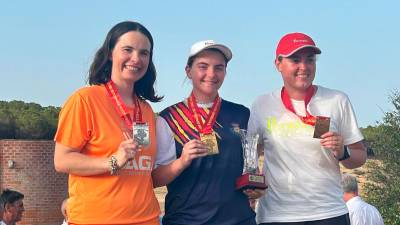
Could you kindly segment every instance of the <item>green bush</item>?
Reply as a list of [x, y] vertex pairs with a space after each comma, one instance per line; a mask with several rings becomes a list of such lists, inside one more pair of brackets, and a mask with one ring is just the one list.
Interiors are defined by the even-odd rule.
[[57, 128], [58, 115], [61, 108], [51, 106], [47, 107], [43, 107], [35, 103], [27, 103], [20, 101], [14, 101], [8, 102], [4, 101], [0, 101], [0, 139], [45, 139], [49, 140], [53, 139], [55, 133]]
[[16, 124], [15, 119], [12, 113], [6, 108], [0, 108], [0, 137], [3, 138], [14, 138], [15, 136], [16, 128]]
[[383, 216], [386, 225], [400, 225], [400, 92], [394, 91], [391, 97], [391, 101], [394, 107], [394, 110], [390, 112], [386, 112], [382, 122], [375, 127], [369, 127], [363, 130], [363, 132], [369, 144], [374, 150], [376, 156], [380, 161], [382, 163], [370, 163], [368, 166], [371, 172], [367, 178], [370, 182], [366, 183], [365, 190], [367, 201], [376, 206]]

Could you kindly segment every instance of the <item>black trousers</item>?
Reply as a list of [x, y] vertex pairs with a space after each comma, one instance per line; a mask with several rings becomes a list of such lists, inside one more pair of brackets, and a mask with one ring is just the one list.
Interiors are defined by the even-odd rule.
[[347, 214], [340, 216], [326, 219], [313, 221], [293, 222], [283, 222], [265, 223], [261, 223], [258, 225], [350, 225], [350, 223], [349, 214]]

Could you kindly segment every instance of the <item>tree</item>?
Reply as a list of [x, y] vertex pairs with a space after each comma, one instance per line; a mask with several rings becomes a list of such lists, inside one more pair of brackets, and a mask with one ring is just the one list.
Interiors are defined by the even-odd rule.
[[26, 103], [22, 101], [12, 101], [10, 102], [0, 101], [0, 139], [45, 139], [52, 140], [56, 131], [60, 108], [51, 106], [43, 107], [35, 103]]
[[374, 164], [369, 166], [371, 173], [368, 178], [371, 182], [368, 182], [365, 187], [365, 191], [368, 201], [378, 207], [385, 221], [385, 224], [390, 225], [400, 224], [400, 140], [400, 91], [394, 91], [391, 97], [391, 101], [394, 107], [393, 111], [385, 113], [383, 121], [374, 128], [371, 128], [365, 133], [367, 138], [373, 139], [369, 143], [374, 148], [376, 156], [381, 160], [382, 164]]
[[43, 107], [42, 116], [45, 118], [47, 118], [48, 126], [47, 134], [46, 135], [45, 134], [43, 138], [48, 139], [53, 139], [57, 129], [58, 123], [58, 118], [60, 110], [60, 108], [59, 107], [49, 106], [44, 108]]
[[12, 113], [5, 107], [4, 108], [0, 108], [0, 137], [2, 138], [11, 139], [15, 138], [15, 134], [16, 126], [15, 119]]
[[41, 139], [47, 135], [48, 131], [49, 128], [50, 130], [49, 124], [47, 120], [44, 116], [42, 116], [40, 112], [31, 109], [29, 110], [22, 111], [17, 115], [16, 122], [16, 138], [19, 139]]

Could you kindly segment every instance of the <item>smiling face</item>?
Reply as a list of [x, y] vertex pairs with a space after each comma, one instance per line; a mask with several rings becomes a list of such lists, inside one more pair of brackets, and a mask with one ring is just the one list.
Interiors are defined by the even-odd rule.
[[222, 53], [216, 50], [209, 49], [203, 51], [196, 55], [191, 66], [187, 65], [185, 69], [187, 74], [188, 78], [192, 80], [193, 88], [193, 92], [195, 96], [197, 101], [203, 103], [208, 103], [213, 101], [217, 95], [218, 91], [222, 84], [224, 80], [226, 72], [226, 63], [225, 58]]
[[283, 58], [281, 60], [277, 59], [275, 62], [276, 67], [279, 72], [281, 72], [285, 87], [289, 93], [294, 92], [301, 93], [305, 93], [308, 87], [310, 87], [315, 77], [316, 67], [316, 62], [315, 51], [310, 48], [305, 48], [298, 51], [289, 57]]
[[112, 52], [111, 59], [112, 63], [112, 67], [111, 78], [115, 83], [129, 83], [133, 84], [144, 76], [148, 68], [149, 63], [151, 54], [150, 53], [151, 45], [149, 39], [144, 35], [140, 32], [136, 31], [130, 31], [120, 36]]

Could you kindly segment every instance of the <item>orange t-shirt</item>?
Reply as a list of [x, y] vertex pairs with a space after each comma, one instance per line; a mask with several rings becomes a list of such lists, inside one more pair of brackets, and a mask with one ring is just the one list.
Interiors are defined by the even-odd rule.
[[[128, 162], [125, 167], [120, 170], [118, 174], [113, 176], [108, 173], [92, 176], [81, 176], [69, 174], [69, 182], [68, 217], [70, 223], [79, 224], [130, 224], [153, 225], [159, 224], [160, 209], [153, 190], [151, 174], [155, 159], [156, 153], [155, 120], [151, 106], [146, 101], [140, 101], [143, 120], [149, 124], [150, 136], [150, 145], [135, 155], [135, 159]], [[85, 87], [77, 91], [67, 100], [60, 113], [58, 128], [55, 138], [56, 142], [75, 149], [79, 149], [81, 153], [93, 157], [109, 157], [116, 152], [120, 144], [124, 139], [122, 131], [126, 129], [126, 125], [119, 115], [106, 91], [104, 85], [96, 85]]]

